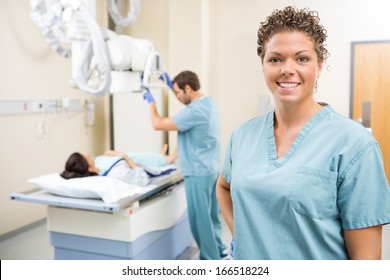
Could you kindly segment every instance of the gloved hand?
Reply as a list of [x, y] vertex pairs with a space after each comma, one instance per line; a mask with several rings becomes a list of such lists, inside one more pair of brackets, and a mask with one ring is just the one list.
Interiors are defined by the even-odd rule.
[[231, 241], [230, 246], [230, 256], [234, 258], [234, 237]]
[[164, 73], [160, 75], [159, 79], [166, 82], [166, 83], [171, 90], [173, 90], [173, 84], [168, 74], [169, 73], [164, 72]]
[[150, 104], [151, 103], [155, 103], [155, 100], [152, 94], [149, 89], [150, 88], [145, 87], [144, 88], [146, 91], [143, 96], [144, 99], [148, 101], [147, 102]]

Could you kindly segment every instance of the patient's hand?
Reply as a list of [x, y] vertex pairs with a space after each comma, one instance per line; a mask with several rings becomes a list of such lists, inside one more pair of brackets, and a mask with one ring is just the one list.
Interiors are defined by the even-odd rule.
[[131, 169], [133, 169], [137, 167], [137, 164], [130, 159], [125, 153], [109, 150], [105, 152], [104, 155], [109, 156], [118, 156], [124, 158], [127, 163]]
[[124, 153], [111, 150], [106, 150], [108, 151], [105, 151], [104, 155], [109, 156], [114, 156], [125, 157], [125, 154]]

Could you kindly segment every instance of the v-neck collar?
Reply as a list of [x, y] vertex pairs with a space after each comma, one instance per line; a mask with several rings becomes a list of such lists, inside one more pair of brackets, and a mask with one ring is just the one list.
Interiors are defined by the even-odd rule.
[[268, 114], [267, 119], [268, 129], [267, 127], [268, 141], [268, 146], [269, 164], [271, 168], [277, 168], [281, 166], [289, 160], [302, 142], [311, 129], [317, 125], [329, 112], [331, 109], [330, 105], [326, 105], [311, 118], [305, 125], [299, 133], [289, 149], [284, 156], [278, 159], [277, 156], [276, 144], [274, 132], [274, 115], [275, 111], [274, 110]]

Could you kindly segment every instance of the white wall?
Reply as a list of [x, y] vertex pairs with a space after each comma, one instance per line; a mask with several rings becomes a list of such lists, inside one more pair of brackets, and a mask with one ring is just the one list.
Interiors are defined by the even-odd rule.
[[[390, 2], [386, 0], [321, 0], [317, 1], [305, 0], [276, 0], [272, 1], [262, 0], [166, 0], [142, 0], [141, 5], [141, 24], [137, 23], [130, 34], [139, 34], [156, 42], [157, 50], [161, 50], [169, 72], [173, 75], [184, 69], [192, 69], [200, 75], [203, 92], [213, 97], [219, 105], [222, 119], [222, 155], [231, 132], [238, 124], [258, 114], [259, 110], [259, 95], [269, 93], [263, 78], [260, 59], [256, 53], [257, 30], [260, 23], [276, 8], [280, 9], [288, 5], [294, 5], [299, 8], [309, 8], [318, 11], [323, 24], [328, 32], [327, 48], [331, 55], [319, 81], [319, 89], [316, 95], [317, 100], [327, 102], [343, 115], [349, 116], [351, 48], [351, 41], [390, 40], [390, 18], [388, 14]], [[181, 108], [173, 98], [171, 99], [174, 105], [171, 114], [176, 112]], [[384, 250], [384, 257], [390, 259], [390, 249], [388, 245]], [[387, 246], [390, 235], [386, 227], [384, 236]], [[168, 36], [164, 38], [155, 36], [157, 31]], [[168, 11], [164, 8], [168, 6]]]
[[84, 93], [75, 90], [70, 87], [68, 82], [71, 72], [70, 60], [61, 57], [52, 51], [41, 35], [42, 30], [29, 18], [30, 9], [29, 1], [23, 1], [1, 0], [0, 5], [0, 40], [1, 44], [0, 61], [0, 100], [15, 100], [59, 99], [63, 97], [68, 97], [74, 99], [90, 100], [98, 103], [97, 125], [93, 128], [86, 128], [84, 124], [84, 114], [82, 113], [66, 120], [59, 115], [50, 115], [48, 119], [49, 130], [46, 138], [40, 139], [36, 136], [35, 130], [38, 123], [42, 118], [41, 114], [17, 115], [0, 115], [0, 156], [0, 235], [46, 217], [46, 207], [40, 205], [11, 201], [9, 197], [11, 193], [24, 191], [34, 187], [26, 182], [27, 179], [52, 172], [58, 172], [63, 170], [65, 162], [70, 153], [78, 150], [93, 153], [102, 152], [105, 142], [105, 135], [102, 98], [92, 99]]
[[[388, 13], [390, 2], [386, 0], [272, 0], [142, 0], [139, 18], [135, 25], [122, 31], [133, 36], [152, 40], [156, 50], [161, 53], [169, 73], [173, 75], [185, 69], [194, 70], [200, 75], [204, 92], [216, 100], [221, 111], [222, 121], [222, 142], [223, 154], [232, 129], [242, 122], [258, 114], [259, 106], [259, 95], [268, 92], [263, 79], [260, 60], [256, 53], [257, 30], [260, 23], [276, 8], [294, 5], [300, 8], [307, 7], [318, 11], [323, 23], [328, 31], [328, 49], [331, 55], [328, 61], [331, 71], [323, 71], [317, 96], [318, 100], [327, 102], [343, 115], [349, 115], [351, 41], [390, 40], [390, 17]], [[9, 193], [27, 189], [26, 179], [37, 175], [61, 170], [67, 155], [73, 150], [84, 149], [100, 152], [107, 143], [108, 132], [106, 124], [108, 115], [101, 112], [97, 127], [93, 133], [85, 129], [81, 116], [54, 127], [48, 138], [43, 140], [35, 140], [32, 131], [40, 116], [0, 116], [1, 152], [0, 167], [2, 171], [0, 197], [0, 234], [44, 215], [44, 207], [9, 201]], [[15, 99], [50, 98], [66, 96], [82, 99], [86, 96], [70, 88], [67, 82], [70, 72], [70, 61], [62, 58], [51, 51], [40, 35], [41, 30], [29, 19], [29, 1], [2, 0], [0, 6], [1, 78], [1, 99]], [[171, 114], [175, 113], [182, 107], [175, 99], [171, 98]]]
[[[155, 48], [162, 56], [167, 72], [173, 77], [183, 70], [191, 70], [197, 73], [201, 81], [202, 90], [204, 94], [209, 94], [209, 80], [211, 76], [209, 55], [210, 47], [209, 24], [209, 0], [145, 0], [141, 2], [141, 11], [137, 20], [133, 25], [123, 29], [122, 33], [130, 35], [138, 38], [144, 38], [150, 40], [153, 44]], [[172, 116], [179, 112], [184, 106], [176, 99], [171, 91], [167, 91], [169, 98], [169, 115]], [[177, 132], [169, 132], [169, 143], [172, 150], [177, 147]], [[147, 104], [145, 106], [147, 110]]]
[[388, 14], [390, 2], [385, 0], [359, 1], [347, 0], [324, 0], [320, 1], [300, 0], [276, 0], [272, 1], [260, 0], [210, 0], [211, 12], [211, 87], [210, 94], [216, 98], [222, 111], [222, 147], [226, 147], [227, 140], [233, 128], [243, 121], [255, 116], [258, 112], [258, 95], [269, 92], [263, 78], [260, 60], [256, 53], [257, 30], [260, 23], [275, 9], [281, 9], [288, 5], [293, 5], [299, 8], [309, 8], [318, 11], [321, 19], [328, 32], [327, 47], [330, 53], [328, 64], [331, 71], [324, 70], [319, 81], [319, 89], [316, 95], [317, 100], [329, 103], [339, 112], [349, 117], [350, 80], [350, 50], [352, 41], [381, 40], [390, 39], [390, 18]]
[[[242, 122], [258, 114], [259, 107], [258, 100], [258, 95], [268, 92], [263, 78], [260, 59], [256, 52], [257, 30], [260, 23], [276, 8], [281, 9], [288, 5], [294, 5], [299, 8], [309, 8], [318, 11], [324, 25], [328, 32], [327, 48], [330, 53], [328, 63], [331, 71], [323, 71], [322, 76], [319, 81], [319, 89], [316, 95], [317, 100], [327, 102], [343, 115], [349, 116], [351, 52], [351, 41], [390, 40], [390, 17], [388, 12], [390, 8], [390, 1], [386, 0], [357, 1], [349, 0], [324, 0], [320, 1], [302, 0], [277, 0], [271, 1], [261, 0], [211, 0], [210, 4], [211, 36], [211, 90], [210, 94], [215, 97], [220, 107], [222, 116], [222, 147], [225, 149], [228, 138], [233, 128]], [[386, 226], [384, 232], [383, 258], [390, 259], [390, 248], [389, 244], [390, 236], [390, 226]]]

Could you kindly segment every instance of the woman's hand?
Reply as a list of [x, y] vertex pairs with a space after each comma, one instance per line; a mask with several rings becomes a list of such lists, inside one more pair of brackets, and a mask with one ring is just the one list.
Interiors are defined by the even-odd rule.
[[124, 158], [126, 155], [124, 153], [116, 151], [110, 150], [106, 150], [108, 151], [105, 151], [104, 155], [107, 156], [116, 156]]
[[117, 156], [122, 158], [125, 159], [125, 160], [131, 169], [133, 169], [137, 167], [137, 164], [130, 159], [125, 153], [111, 150], [106, 150], [104, 154], [106, 156]]

